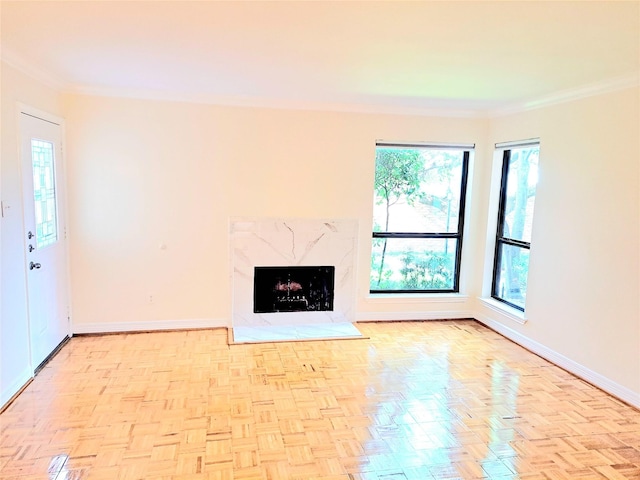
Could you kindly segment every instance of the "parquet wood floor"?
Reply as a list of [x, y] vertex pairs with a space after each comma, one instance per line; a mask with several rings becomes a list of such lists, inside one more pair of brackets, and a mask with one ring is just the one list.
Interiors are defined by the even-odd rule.
[[640, 479], [640, 412], [528, 352], [474, 321], [358, 324], [366, 339], [228, 346], [225, 329], [75, 337], [52, 360], [7, 410], [0, 415], [0, 479], [167, 479], [292, 480], [521, 479]]

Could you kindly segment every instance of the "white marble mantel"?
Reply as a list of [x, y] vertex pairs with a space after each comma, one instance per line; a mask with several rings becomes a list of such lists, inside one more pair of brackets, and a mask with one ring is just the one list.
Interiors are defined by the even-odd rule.
[[[230, 225], [232, 307], [232, 327], [294, 326], [353, 323], [355, 319], [355, 272], [358, 225], [357, 220], [345, 219], [334, 220], [314, 219], [299, 219], [231, 218]], [[258, 313], [253, 313], [253, 300], [254, 270], [256, 266], [335, 266], [334, 311]]]

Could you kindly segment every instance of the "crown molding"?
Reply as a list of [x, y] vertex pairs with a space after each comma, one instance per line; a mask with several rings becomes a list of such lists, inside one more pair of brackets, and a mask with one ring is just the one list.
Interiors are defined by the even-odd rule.
[[45, 69], [39, 67], [3, 44], [0, 47], [0, 56], [1, 60], [11, 67], [51, 88], [63, 91], [69, 88], [69, 84]]
[[484, 118], [485, 114], [482, 110], [445, 108], [413, 107], [386, 104], [364, 103], [332, 102], [312, 100], [304, 101], [279, 98], [205, 94], [181, 92], [181, 93], [140, 89], [117, 89], [76, 86], [66, 91], [75, 94], [82, 95], [162, 101], [169, 101], [223, 106], [288, 110], [320, 111], [354, 113], [373, 114], [405, 115], [416, 116], [472, 118]]
[[0, 59], [17, 70], [49, 87], [65, 93], [106, 97], [178, 102], [224, 106], [289, 110], [321, 111], [372, 114], [404, 115], [428, 117], [463, 118], [476, 118], [485, 119], [510, 115], [634, 87], [640, 86], [640, 72], [610, 79], [600, 82], [557, 92], [547, 95], [509, 104], [500, 108], [484, 110], [480, 109], [441, 108], [431, 108], [424, 106], [405, 106], [385, 104], [314, 101], [306, 101], [261, 97], [217, 95], [193, 93], [182, 93], [141, 89], [130, 89], [91, 87], [71, 84], [43, 68], [36, 65], [3, 44], [0, 48]]
[[540, 97], [533, 98], [526, 101], [514, 103], [505, 107], [488, 111], [486, 115], [490, 118], [510, 115], [559, 104], [569, 102], [616, 91], [640, 86], [640, 71], [636, 73], [609, 79], [604, 81], [583, 86], [576, 88], [564, 90]]
[[463, 118], [476, 118], [485, 119], [515, 114], [621, 90], [640, 86], [640, 73], [610, 79], [605, 81], [534, 98], [492, 110], [444, 108], [412, 107], [385, 104], [361, 103], [340, 103], [316, 101], [302, 101], [272, 98], [240, 96], [224, 96], [201, 94], [162, 92], [138, 89], [115, 89], [84, 87], [77, 86], [66, 90], [71, 93], [86, 95], [162, 101], [171, 101], [224, 106], [289, 110], [321, 111], [371, 114], [406, 115], [428, 117]]

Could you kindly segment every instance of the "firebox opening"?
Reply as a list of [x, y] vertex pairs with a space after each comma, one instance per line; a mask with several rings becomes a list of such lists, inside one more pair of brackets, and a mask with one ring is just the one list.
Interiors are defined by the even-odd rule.
[[313, 311], [333, 311], [335, 266], [278, 266], [276, 267], [255, 267], [254, 276], [254, 313], [296, 312]]

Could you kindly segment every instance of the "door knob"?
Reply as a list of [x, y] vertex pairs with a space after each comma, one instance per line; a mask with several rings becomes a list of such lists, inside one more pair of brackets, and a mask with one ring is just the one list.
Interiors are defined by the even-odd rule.
[[29, 267], [30, 270], [36, 269], [40, 269], [41, 268], [41, 264], [39, 263], [30, 262]]

